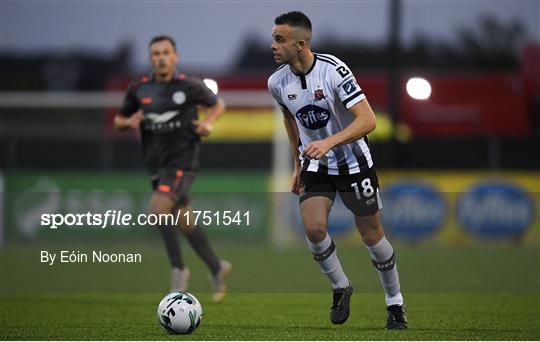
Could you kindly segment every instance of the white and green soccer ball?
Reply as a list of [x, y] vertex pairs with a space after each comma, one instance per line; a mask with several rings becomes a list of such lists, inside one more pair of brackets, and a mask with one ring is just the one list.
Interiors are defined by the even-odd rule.
[[202, 308], [200, 303], [196, 297], [187, 292], [173, 292], [164, 297], [159, 304], [157, 311], [157, 315], [158, 321], [161, 327], [171, 334], [190, 334], [199, 326], [202, 318]]

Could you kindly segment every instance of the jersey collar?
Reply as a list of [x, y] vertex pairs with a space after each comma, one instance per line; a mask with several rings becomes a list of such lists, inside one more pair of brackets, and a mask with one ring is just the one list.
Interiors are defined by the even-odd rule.
[[[179, 78], [180, 73], [175, 69], [173, 73], [173, 76], [171, 80], [175, 80]], [[157, 82], [156, 79], [155, 74], [153, 71], [151, 74], [150, 81], [153, 83]]]
[[313, 70], [316, 63], [317, 57], [316, 59], [316, 54], [313, 53], [314, 59], [312, 64], [308, 71], [304, 74], [299, 74], [295, 73], [291, 66], [289, 64], [290, 71], [295, 75], [299, 77], [306, 76]]
[[303, 89], [307, 89], [307, 84], [306, 79], [305, 77], [313, 70], [317, 60], [317, 58], [316, 54], [313, 54], [314, 58], [313, 62], [309, 70], [304, 74], [296, 74], [293, 70], [289, 64], [289, 67], [291, 72], [296, 76], [300, 78], [301, 84], [301, 88]]

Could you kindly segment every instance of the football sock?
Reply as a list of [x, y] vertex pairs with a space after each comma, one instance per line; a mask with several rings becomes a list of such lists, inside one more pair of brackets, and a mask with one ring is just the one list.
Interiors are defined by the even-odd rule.
[[188, 232], [184, 232], [185, 236], [195, 251], [198, 255], [208, 267], [211, 271], [213, 275], [216, 275], [219, 271], [221, 267], [219, 260], [215, 254], [209, 243], [205, 233], [198, 227]]
[[162, 225], [164, 226], [159, 226], [159, 230], [164, 240], [166, 247], [168, 256], [172, 267], [183, 269], [184, 265], [181, 254], [180, 247], [178, 239], [178, 228], [175, 226]]
[[333, 289], [340, 288], [345, 288], [349, 286], [349, 281], [343, 270], [337, 255], [335, 245], [328, 233], [325, 238], [320, 243], [313, 243], [307, 239], [308, 245], [321, 269], [326, 275], [330, 281]]
[[395, 305], [403, 305], [403, 298], [400, 289], [400, 285], [395, 256], [393, 248], [384, 235], [383, 237], [379, 242], [372, 246], [366, 246], [370, 252], [373, 264], [378, 271], [385, 295], [386, 306]]

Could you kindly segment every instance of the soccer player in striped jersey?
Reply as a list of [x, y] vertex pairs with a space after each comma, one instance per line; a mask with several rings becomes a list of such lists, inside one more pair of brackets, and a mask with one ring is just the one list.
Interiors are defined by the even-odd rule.
[[378, 271], [385, 294], [385, 300], [388, 315], [386, 329], [405, 329], [407, 325], [393, 247], [385, 237], [380, 218], [381, 200], [379, 194], [378, 182], [370, 152], [367, 134], [374, 130], [376, 125], [375, 117], [366, 97], [351, 71], [341, 60], [332, 55], [312, 53], [310, 45], [312, 31], [310, 19], [301, 12], [294, 11], [282, 14], [276, 18], [272, 33], [273, 41], [271, 46], [276, 63], [281, 66], [268, 79], [269, 91], [282, 109], [284, 121], [294, 159], [294, 170], [292, 182], [292, 191], [299, 196], [300, 208], [309, 246], [322, 271], [330, 280], [333, 290], [333, 304], [330, 311], [330, 318], [333, 324], [343, 324], [348, 318], [353, 287], [343, 270], [337, 255], [335, 245], [327, 231], [328, 216], [337, 191], [348, 209], [354, 214], [356, 227], [370, 252], [373, 264]]

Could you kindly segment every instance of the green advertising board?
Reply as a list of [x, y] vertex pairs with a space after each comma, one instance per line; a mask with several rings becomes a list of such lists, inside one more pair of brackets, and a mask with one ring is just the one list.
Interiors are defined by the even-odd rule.
[[[4, 210], [5, 214], [5, 231], [4, 236], [7, 243], [18, 241], [53, 241], [72, 238], [76, 240], [127, 238], [144, 238], [157, 236], [152, 231], [153, 225], [148, 223], [149, 217], [142, 218], [142, 225], [137, 217], [149, 215], [149, 203], [152, 193], [148, 179], [144, 174], [129, 172], [110, 172], [106, 173], [84, 172], [18, 172], [5, 174]], [[260, 238], [266, 235], [267, 210], [269, 199], [267, 193], [268, 175], [261, 173], [204, 173], [199, 176], [193, 185], [190, 194], [193, 211], [192, 217], [198, 216], [198, 226], [207, 230], [212, 235], [236, 237], [247, 237]], [[118, 218], [127, 214], [132, 216], [129, 226], [113, 218], [113, 214]], [[64, 219], [63, 225], [54, 225], [51, 218], [60, 219], [61, 214]], [[97, 223], [92, 218], [95, 213], [101, 215], [101, 222]], [[109, 213], [106, 228], [104, 216]], [[74, 217], [79, 219], [69, 221]]]

